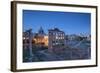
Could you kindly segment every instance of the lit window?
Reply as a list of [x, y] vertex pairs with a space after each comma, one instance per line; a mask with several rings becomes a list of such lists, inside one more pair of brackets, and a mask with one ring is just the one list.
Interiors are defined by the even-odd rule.
[[64, 39], [64, 37], [61, 38]]
[[57, 37], [56, 35], [56, 39], [59, 39], [58, 35]]

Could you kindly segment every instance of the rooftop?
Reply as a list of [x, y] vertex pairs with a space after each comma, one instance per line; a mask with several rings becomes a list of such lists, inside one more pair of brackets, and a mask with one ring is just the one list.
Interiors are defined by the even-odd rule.
[[49, 29], [49, 31], [53, 31], [64, 32], [60, 30], [61, 29], [55, 28], [53, 29]]

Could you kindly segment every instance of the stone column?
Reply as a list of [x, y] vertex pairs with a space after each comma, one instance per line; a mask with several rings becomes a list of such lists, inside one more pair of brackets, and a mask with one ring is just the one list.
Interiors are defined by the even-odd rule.
[[33, 62], [32, 61], [33, 56], [32, 47], [32, 40], [33, 36], [32, 33], [32, 29], [31, 29], [28, 31], [29, 35], [29, 52], [30, 56], [29, 61]]

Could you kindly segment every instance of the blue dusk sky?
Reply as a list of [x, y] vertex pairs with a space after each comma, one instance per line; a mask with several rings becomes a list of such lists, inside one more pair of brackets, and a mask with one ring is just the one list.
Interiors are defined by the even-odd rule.
[[58, 12], [54, 11], [44, 11], [28, 10], [23, 10], [23, 31], [24, 31], [31, 28], [33, 33], [39, 32], [38, 31], [39, 29], [42, 25], [42, 29], [43, 28], [45, 33], [47, 34], [48, 33], [48, 29], [58, 28], [63, 31], [67, 34], [79, 34], [81, 33], [90, 34], [91, 30], [91, 14], [89, 13], [84, 13], [80, 12], [82, 13], [70, 12], [60, 12], [56, 11]]

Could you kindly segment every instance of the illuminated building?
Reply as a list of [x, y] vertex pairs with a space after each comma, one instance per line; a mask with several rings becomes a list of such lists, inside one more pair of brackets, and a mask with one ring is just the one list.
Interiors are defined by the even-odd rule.
[[65, 46], [66, 43], [65, 38], [65, 33], [57, 28], [53, 29], [50, 29], [49, 32], [49, 48], [48, 46], [49, 51], [58, 51], [62, 50]]
[[40, 37], [42, 36], [38, 36], [34, 38], [33, 39], [35, 43], [33, 44], [40, 46], [40, 47], [43, 46], [48, 47], [48, 36], [44, 35], [46, 36]]
[[48, 37], [44, 32], [41, 26], [38, 32], [39, 33], [36, 33], [33, 39], [35, 45], [39, 46], [42, 47], [40, 46], [44, 46], [48, 47]]

